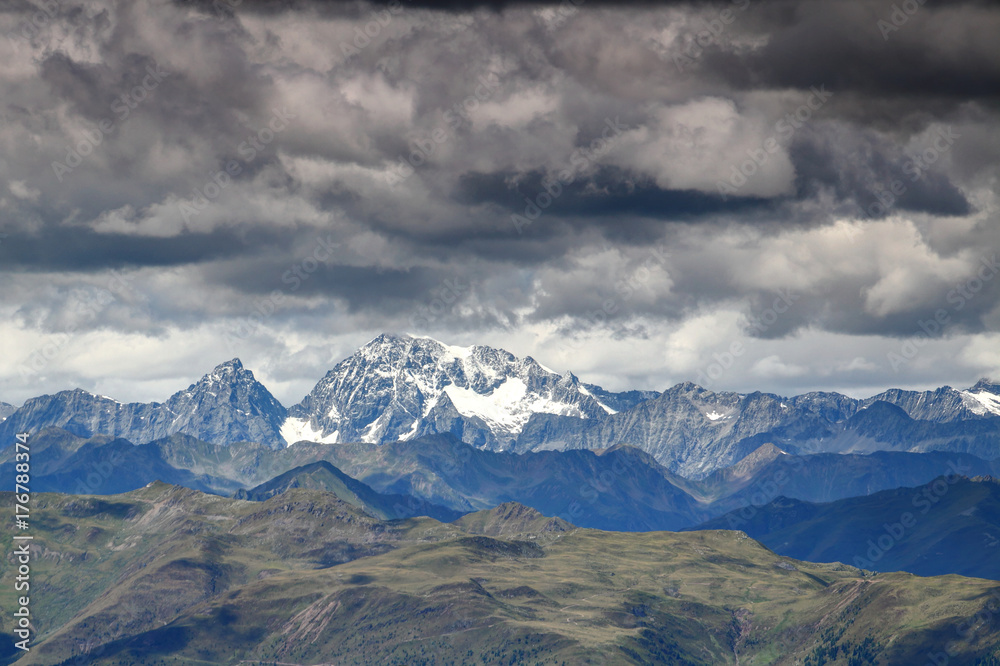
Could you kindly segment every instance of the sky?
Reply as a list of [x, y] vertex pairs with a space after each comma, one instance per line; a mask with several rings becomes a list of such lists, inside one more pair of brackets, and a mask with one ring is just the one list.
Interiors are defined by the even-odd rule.
[[286, 406], [296, 403], [334, 364], [383, 331], [430, 336], [451, 344], [496, 346], [613, 390], [662, 389], [687, 380], [714, 390], [761, 390], [786, 395], [828, 389], [865, 397], [887, 388], [967, 387], [983, 376], [1000, 377], [1000, 320], [998, 186], [1000, 171], [1000, 9], [986, 2], [832, 2], [745, 0], [714, 3], [646, 2], [358, 2], [34, 0], [0, 4], [0, 399], [17, 405], [29, 397], [79, 387], [127, 401], [163, 400], [228, 359], [239, 357]]

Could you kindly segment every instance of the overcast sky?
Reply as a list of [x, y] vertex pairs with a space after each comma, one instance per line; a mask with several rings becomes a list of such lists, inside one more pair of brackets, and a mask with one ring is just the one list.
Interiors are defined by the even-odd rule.
[[970, 386], [980, 376], [1000, 376], [998, 181], [1000, 177], [1000, 11], [986, 2], [728, 2], [544, 3], [163, 1], [0, 3], [0, 400], [11, 402], [78, 386], [124, 400], [161, 400], [236, 355], [287, 405], [296, 403], [331, 366], [382, 331], [431, 336], [451, 344], [492, 344], [611, 389], [663, 388], [688, 379], [715, 389], [793, 394], [821, 388], [866, 396], [888, 387]]

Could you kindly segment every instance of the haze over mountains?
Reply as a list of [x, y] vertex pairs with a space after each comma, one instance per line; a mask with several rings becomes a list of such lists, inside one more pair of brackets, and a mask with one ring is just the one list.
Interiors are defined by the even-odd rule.
[[485, 346], [455, 347], [431, 339], [382, 334], [330, 370], [301, 402], [286, 410], [237, 358], [222, 364], [194, 384], [161, 403], [122, 403], [78, 389], [30, 399], [0, 424], [0, 437], [11, 442], [15, 432], [57, 426], [81, 437], [109, 434], [140, 445], [180, 432], [218, 445], [253, 440], [278, 450], [302, 440], [323, 443], [404, 441], [432, 434], [449, 433], [480, 449], [520, 452], [577, 448], [602, 449], [622, 443], [638, 447], [674, 473], [698, 479], [737, 462], [764, 444], [774, 444], [787, 453], [839, 453], [883, 451], [948, 451], [970, 454], [988, 460], [1000, 456], [1000, 386], [984, 379], [965, 391], [947, 387], [924, 392], [893, 389], [860, 401], [837, 393], [812, 393], [788, 398], [765, 393], [714, 392], [685, 382], [663, 392], [641, 391], [614, 393], [582, 382], [570, 372], [559, 374], [533, 361]]
[[903, 487], [826, 503], [812, 503], [786, 497], [777, 498], [755, 511], [734, 511], [691, 529], [739, 529], [781, 555], [817, 562], [842, 562], [863, 568], [884, 571], [905, 571], [925, 576], [951, 573], [1000, 580], [1000, 480], [991, 476], [970, 478], [953, 474], [913, 488]]

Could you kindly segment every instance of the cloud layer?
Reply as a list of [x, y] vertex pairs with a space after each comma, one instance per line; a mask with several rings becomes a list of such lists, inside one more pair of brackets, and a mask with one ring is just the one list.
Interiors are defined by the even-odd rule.
[[891, 386], [959, 385], [1000, 371], [995, 345], [1000, 319], [996, 273], [1000, 71], [1000, 11], [984, 3], [797, 2], [744, 0], [723, 3], [363, 2], [33, 2], [0, 12], [0, 252], [4, 401], [80, 385], [125, 399], [160, 399], [222, 361], [237, 355], [293, 403], [335, 362], [381, 330], [425, 334], [458, 343], [491, 343], [614, 388], [658, 388], [699, 377], [714, 388], [791, 392], [824, 387], [858, 394]]

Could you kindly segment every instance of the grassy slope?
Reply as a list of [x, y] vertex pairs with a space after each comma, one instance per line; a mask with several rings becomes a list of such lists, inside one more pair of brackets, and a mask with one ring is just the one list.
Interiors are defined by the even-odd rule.
[[[955, 637], [955, 625], [984, 608], [997, 583], [954, 576], [926, 579], [904, 574], [865, 575], [853, 567], [799, 563], [778, 556], [736, 531], [633, 534], [574, 529], [503, 539], [468, 535], [457, 527], [425, 518], [387, 523], [375, 520], [328, 494], [298, 488], [263, 503], [241, 502], [160, 484], [124, 495], [105, 497], [36, 496], [33, 606], [42, 643], [18, 664], [52, 664], [67, 659], [87, 643], [105, 646], [88, 654], [87, 664], [233, 664], [260, 660], [300, 664], [337, 663], [705, 663], [792, 664], [820, 651], [838, 649], [837, 663], [847, 663], [844, 653], [881, 652], [881, 663], [920, 663]], [[1000, 613], [990, 613], [974, 635], [994, 649], [1000, 642]], [[1, 563], [0, 605], [9, 609], [13, 596], [10, 561]], [[506, 534], [499, 516], [475, 516], [475, 526]], [[987, 645], [962, 643], [965, 657], [987, 653]], [[523, 513], [506, 508], [518, 525], [532, 525]]]

